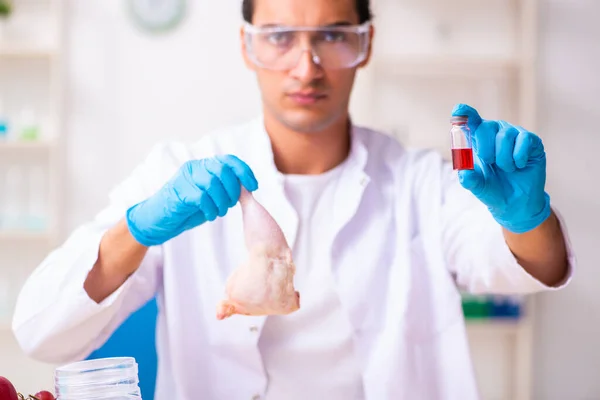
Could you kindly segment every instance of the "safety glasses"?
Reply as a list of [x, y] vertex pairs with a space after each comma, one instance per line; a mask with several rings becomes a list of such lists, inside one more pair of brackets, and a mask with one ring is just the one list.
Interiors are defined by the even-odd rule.
[[250, 59], [259, 67], [274, 70], [288, 70], [294, 68], [299, 62], [304, 52], [309, 52], [314, 63], [325, 69], [338, 69], [353, 68], [365, 60], [368, 50], [370, 37], [369, 33], [371, 24], [368, 22], [361, 25], [353, 26], [307, 27], [295, 27], [277, 26], [259, 27], [246, 23], [244, 27], [244, 34], [247, 52]]

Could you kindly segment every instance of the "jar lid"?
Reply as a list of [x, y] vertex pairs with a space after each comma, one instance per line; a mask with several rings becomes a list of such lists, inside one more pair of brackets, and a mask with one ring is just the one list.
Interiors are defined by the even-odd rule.
[[128, 357], [115, 357], [111, 358], [96, 359], [77, 362], [60, 367], [55, 370], [55, 383], [57, 387], [66, 386], [71, 386], [102, 385], [123, 383], [126, 384], [138, 384], [138, 366], [134, 358]]
[[95, 371], [105, 369], [125, 368], [129, 368], [137, 364], [133, 357], [114, 357], [110, 358], [92, 359], [69, 364], [57, 368], [55, 373], [60, 374], [78, 373]]

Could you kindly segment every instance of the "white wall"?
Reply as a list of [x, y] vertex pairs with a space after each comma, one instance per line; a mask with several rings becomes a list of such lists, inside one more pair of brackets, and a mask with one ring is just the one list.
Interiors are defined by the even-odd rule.
[[[177, 32], [156, 40], [142, 35], [129, 23], [122, 9], [124, 2], [117, 0], [97, 2], [71, 0], [69, 80], [69, 134], [68, 168], [69, 178], [68, 227], [72, 228], [91, 216], [106, 203], [106, 192], [139, 162], [155, 141], [176, 137], [191, 142], [211, 128], [248, 117], [259, 111], [260, 103], [253, 77], [243, 67], [238, 48], [239, 1], [195, 2], [188, 19]], [[535, 400], [590, 400], [600, 398], [600, 380], [596, 377], [600, 367], [600, 297], [597, 293], [600, 271], [594, 258], [600, 237], [598, 229], [600, 188], [594, 187], [598, 170], [594, 164], [596, 144], [600, 143], [594, 124], [600, 119], [600, 102], [596, 99], [600, 89], [600, 25], [596, 22], [600, 12], [600, 3], [596, 0], [542, 0], [541, 53], [540, 133], [546, 143], [549, 154], [549, 187], [555, 203], [566, 217], [579, 259], [578, 275], [572, 286], [564, 292], [542, 296], [537, 306], [538, 322], [535, 364], [536, 390]]]
[[[118, 0], [95, 2], [71, 0], [69, 35], [69, 77], [70, 95], [68, 107], [71, 116], [68, 128], [70, 188], [68, 209], [72, 211], [67, 224], [72, 227], [91, 215], [105, 203], [107, 190], [133, 168], [157, 141], [168, 139], [192, 141], [213, 128], [253, 116], [260, 111], [260, 101], [253, 76], [243, 66], [238, 44], [240, 17], [239, 1], [200, 2], [190, 1], [191, 10], [187, 19], [176, 32], [158, 37], [142, 34], [129, 20], [124, 8], [126, 2]], [[104, 175], [92, 181], [90, 177], [97, 174], [100, 168]]]
[[596, 0], [545, 0], [542, 10], [540, 69], [540, 128], [548, 150], [549, 189], [555, 203], [561, 210], [567, 220], [579, 263], [576, 278], [568, 289], [563, 292], [543, 295], [538, 303], [536, 362], [536, 399], [549, 400], [594, 400], [600, 398], [600, 302], [600, 271], [598, 251], [600, 242], [600, 195], [598, 157], [596, 151], [600, 143], [597, 124], [600, 120], [600, 24], [600, 2]]

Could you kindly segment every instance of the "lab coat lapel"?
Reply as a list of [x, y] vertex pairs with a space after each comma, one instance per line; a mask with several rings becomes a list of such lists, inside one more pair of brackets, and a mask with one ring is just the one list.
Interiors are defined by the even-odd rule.
[[[408, 295], [411, 289], [412, 272], [411, 265], [411, 228], [414, 222], [411, 210], [411, 196], [405, 195], [411, 192], [411, 181], [407, 177], [411, 172], [406, 172], [399, 175], [395, 181], [397, 193], [404, 194], [397, 196], [393, 216], [395, 223], [394, 257], [389, 266], [385, 281], [380, 282], [380, 290], [385, 291], [383, 304], [389, 305], [383, 311], [383, 324], [370, 331], [363, 331], [356, 339], [363, 366], [363, 383], [366, 400], [376, 400], [384, 398], [412, 399], [421, 398], [412, 391], [419, 389], [414, 387], [409, 377], [413, 377], [416, 372], [409, 363], [407, 355], [412, 351], [405, 340], [406, 334], [405, 317], [408, 305]], [[406, 169], [406, 156], [404, 162], [398, 165], [399, 169]]]
[[[342, 304], [348, 315], [354, 330], [356, 348], [363, 368], [363, 382], [366, 398], [370, 400], [377, 400], [383, 398], [415, 398], [399, 394], [410, 392], [410, 382], [398, 382], [397, 378], [388, 374], [392, 372], [406, 369], [410, 365], [405, 365], [403, 356], [406, 351], [406, 343], [402, 340], [405, 327], [403, 321], [406, 310], [410, 268], [411, 214], [411, 195], [397, 196], [393, 214], [395, 222], [393, 256], [387, 269], [388, 273], [375, 279], [371, 276], [364, 275], [361, 283], [357, 283], [356, 276], [347, 276], [340, 267], [352, 262], [347, 255], [339, 252], [347, 248], [341, 243], [336, 243], [336, 237], [342, 238], [341, 232], [352, 220], [356, 215], [370, 181], [370, 177], [366, 174], [368, 155], [367, 144], [356, 129], [353, 136], [353, 153], [342, 177], [340, 186], [336, 193], [334, 216], [335, 232], [331, 258], [339, 296]], [[372, 318], [365, 317], [364, 298], [356, 295], [372, 289], [380, 291], [373, 296], [383, 298], [380, 304], [389, 304], [393, 306], [381, 308], [379, 316]], [[410, 193], [410, 180], [406, 178], [407, 174], [397, 174], [394, 185], [399, 193]], [[363, 270], [365, 274], [376, 274], [379, 270], [374, 267]], [[369, 288], [359, 287], [369, 282], [378, 282]], [[406, 159], [398, 168], [405, 168]], [[412, 376], [408, 370], [405, 376]]]
[[346, 165], [342, 172], [339, 185], [335, 193], [334, 202], [333, 218], [334, 230], [334, 240], [339, 233], [352, 218], [356, 213], [365, 190], [370, 181], [370, 177], [366, 174], [365, 170], [368, 155], [366, 147], [357, 133], [356, 128], [352, 128], [351, 149]]
[[362, 299], [357, 299], [356, 285], [362, 284], [340, 267], [347, 265], [345, 261], [345, 254], [341, 254], [347, 247], [343, 242], [342, 230], [347, 226], [356, 215], [366, 189], [370, 182], [370, 178], [365, 171], [368, 156], [367, 149], [356, 129], [353, 128], [351, 151], [344, 169], [341, 175], [338, 187], [334, 195], [333, 226], [333, 232], [330, 255], [332, 270], [341, 302], [348, 315], [351, 324], [355, 325], [361, 318], [355, 315], [363, 310], [357, 303], [361, 303]]

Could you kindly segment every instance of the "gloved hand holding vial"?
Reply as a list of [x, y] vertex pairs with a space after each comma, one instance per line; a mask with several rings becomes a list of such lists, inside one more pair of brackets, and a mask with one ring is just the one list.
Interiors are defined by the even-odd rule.
[[545, 192], [546, 172], [546, 157], [542, 141], [538, 136], [521, 127], [512, 125], [506, 122], [482, 119], [476, 109], [464, 104], [458, 104], [452, 112], [452, 152], [454, 169], [458, 170], [459, 179], [462, 186], [471, 192], [486, 205], [498, 223], [508, 230], [515, 233], [523, 233], [531, 230], [542, 224], [551, 215], [550, 196]]

